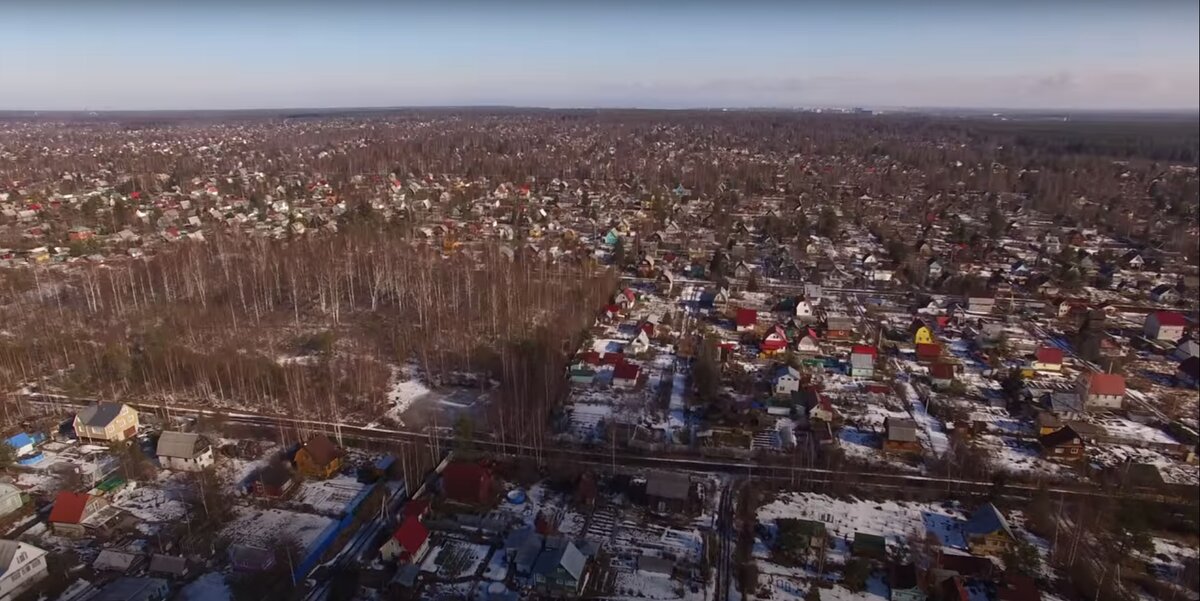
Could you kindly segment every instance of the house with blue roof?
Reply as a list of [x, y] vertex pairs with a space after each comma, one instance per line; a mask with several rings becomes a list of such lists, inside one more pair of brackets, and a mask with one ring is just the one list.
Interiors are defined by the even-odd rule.
[[962, 528], [970, 551], [976, 555], [988, 555], [1002, 558], [1016, 540], [1010, 527], [1002, 513], [990, 502], [976, 509]]

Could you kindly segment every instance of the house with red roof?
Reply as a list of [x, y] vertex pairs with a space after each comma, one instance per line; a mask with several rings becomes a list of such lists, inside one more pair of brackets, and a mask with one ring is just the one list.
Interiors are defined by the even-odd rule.
[[449, 464], [443, 471], [441, 475], [441, 485], [444, 495], [451, 500], [461, 503], [473, 505], [489, 504], [492, 499], [492, 475], [489, 469], [479, 463], [459, 461]]
[[926, 362], [931, 362], [937, 360], [941, 355], [941, 346], [936, 343], [918, 343], [916, 346], [916, 354], [919, 361]]
[[640, 366], [629, 363], [621, 363], [614, 366], [612, 384], [616, 388], [631, 389], [636, 386], [640, 373]]
[[630, 288], [624, 288], [614, 297], [613, 304], [614, 304], [627, 309], [633, 307], [636, 301], [636, 293]]
[[397, 560], [401, 563], [418, 563], [429, 549], [429, 531], [419, 519], [411, 516], [405, 518], [380, 549], [380, 556], [383, 561]]
[[1030, 365], [1033, 370], [1041, 372], [1060, 372], [1062, 368], [1064, 357], [1064, 353], [1061, 349], [1047, 346], [1038, 348]]
[[68, 491], [61, 491], [56, 498], [48, 519], [50, 525], [54, 533], [61, 536], [79, 537], [87, 534], [87, 523], [89, 519], [99, 514], [109, 504], [103, 498], [85, 493], [80, 493]]
[[741, 308], [737, 308], [735, 317], [736, 330], [740, 332], [754, 330], [757, 324], [757, 311], [753, 309]]
[[1085, 409], [1090, 411], [1103, 410], [1112, 410], [1122, 408], [1126, 387], [1125, 378], [1120, 374], [1097, 373], [1086, 373], [1079, 380], [1079, 391], [1080, 399]]
[[930, 368], [930, 374], [931, 382], [934, 388], [940, 389], [945, 388], [951, 385], [955, 379], [955, 369], [953, 364], [941, 362], [933, 364]]
[[874, 367], [877, 357], [878, 350], [875, 347], [867, 345], [856, 345], [852, 347], [850, 358], [850, 375], [853, 377], [872, 378], [874, 374]]
[[1175, 342], [1183, 338], [1187, 326], [1187, 322], [1183, 315], [1175, 312], [1165, 311], [1159, 311], [1149, 314], [1144, 323], [1144, 334], [1148, 339]]
[[760, 345], [760, 349], [766, 353], [775, 353], [783, 350], [787, 348], [789, 341], [785, 331], [781, 326], [775, 325], [772, 329], [763, 339]]

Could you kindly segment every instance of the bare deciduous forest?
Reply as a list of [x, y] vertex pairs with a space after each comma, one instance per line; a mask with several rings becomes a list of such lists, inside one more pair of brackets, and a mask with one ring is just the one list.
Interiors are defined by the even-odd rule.
[[71, 395], [227, 404], [329, 420], [379, 408], [393, 366], [415, 358], [433, 382], [456, 370], [484, 371], [502, 382], [500, 403], [511, 422], [496, 425], [516, 437], [537, 430], [556, 397], [568, 352], [616, 284], [609, 272], [587, 266], [511, 259], [487, 246], [476, 257], [449, 256], [402, 242], [384, 228], [362, 226], [339, 235], [279, 242], [220, 235], [206, 244], [186, 244], [148, 260], [78, 270], [63, 278], [41, 275], [31, 290], [3, 292], [3, 321], [10, 336], [0, 339], [0, 385], [7, 390], [46, 374], [57, 374], [49, 380]]

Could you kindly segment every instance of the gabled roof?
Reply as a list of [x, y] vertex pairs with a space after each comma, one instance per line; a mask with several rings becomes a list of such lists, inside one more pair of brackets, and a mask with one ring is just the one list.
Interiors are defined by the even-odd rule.
[[416, 554], [424, 544], [428, 538], [429, 534], [425, 526], [416, 517], [406, 517], [397, 529], [392, 536], [410, 556]]
[[869, 355], [873, 357], [877, 356], [877, 350], [875, 347], [867, 345], [854, 345], [851, 350], [851, 354]]
[[640, 367], [637, 365], [629, 363], [620, 363], [614, 366], [614, 379], [633, 380], [637, 378], [640, 372]]
[[1164, 326], [1176, 326], [1183, 327], [1187, 325], [1186, 319], [1179, 313], [1168, 311], [1160, 311], [1152, 314], [1157, 318], [1159, 325]]
[[1093, 373], [1088, 376], [1088, 388], [1087, 390], [1089, 394], [1118, 396], [1123, 396], [1126, 391], [1126, 385], [1124, 377], [1118, 374], [1097, 373]]
[[156, 449], [156, 456], [165, 457], [191, 459], [196, 455], [197, 443], [202, 439], [198, 433], [190, 433], [167, 431], [160, 434]]
[[67, 491], [61, 491], [56, 498], [51, 512], [47, 521], [54, 523], [78, 524], [83, 520], [87, 503], [91, 498], [90, 494]]
[[753, 309], [742, 308], [738, 308], [736, 314], [736, 325], [740, 327], [753, 326], [757, 323], [757, 311]]
[[108, 426], [121, 412], [125, 406], [123, 404], [115, 403], [102, 402], [86, 407], [77, 414], [76, 419], [80, 421], [84, 425], [95, 428], [103, 428]]
[[1049, 448], [1053, 448], [1065, 444], [1077, 442], [1081, 442], [1082, 438], [1070, 425], [1066, 425], [1058, 430], [1044, 435], [1039, 436], [1039, 443], [1042, 447]]
[[[46, 554], [44, 550], [29, 544], [7, 539], [0, 539], [0, 577], [7, 576], [9, 568], [19, 568], [23, 565], [26, 565], [35, 558], [40, 557]], [[26, 558], [25, 563], [13, 566], [13, 558], [23, 546], [28, 551], [32, 551], [31, 556]]]
[[546, 549], [538, 558], [533, 568], [533, 573], [546, 574], [551, 572], [560, 566], [577, 581], [581, 579], [586, 565], [586, 558], [574, 543], [569, 542], [562, 547], [555, 549]]
[[322, 434], [318, 434], [309, 439], [304, 448], [316, 463], [323, 466], [328, 465], [342, 455], [342, 451], [326, 436]]
[[1064, 358], [1064, 354], [1062, 350], [1057, 348], [1045, 346], [1038, 348], [1035, 354], [1036, 360], [1041, 363], [1052, 364], [1058, 365], [1062, 364]]
[[931, 366], [930, 371], [933, 378], [940, 379], [953, 379], [955, 374], [953, 365], [948, 363], [937, 363]]
[[1011, 538], [1015, 538], [1005, 518], [992, 503], [986, 503], [978, 508], [971, 516], [963, 527], [968, 534], [983, 535], [1003, 531]]

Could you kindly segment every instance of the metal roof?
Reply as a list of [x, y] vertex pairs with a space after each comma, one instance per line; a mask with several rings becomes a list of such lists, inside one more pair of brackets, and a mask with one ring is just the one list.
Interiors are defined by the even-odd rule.
[[102, 402], [86, 407], [77, 414], [77, 419], [85, 425], [94, 428], [103, 428], [109, 425], [121, 412], [124, 407], [123, 404]]
[[159, 437], [156, 449], [157, 456], [164, 457], [192, 459], [198, 454], [197, 450], [198, 444], [201, 440], [201, 436], [197, 433], [190, 433], [171, 431], [163, 431]]

